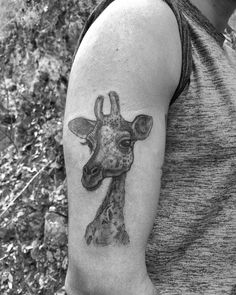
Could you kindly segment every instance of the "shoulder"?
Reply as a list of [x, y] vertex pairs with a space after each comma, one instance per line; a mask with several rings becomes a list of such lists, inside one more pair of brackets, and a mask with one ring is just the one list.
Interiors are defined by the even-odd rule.
[[161, 0], [115, 0], [108, 5], [108, 6], [101, 14], [95, 22], [96, 25], [94, 27], [98, 29], [102, 27], [107, 26], [105, 30], [113, 29], [117, 30], [117, 25], [121, 25], [128, 24], [129, 26], [133, 26], [141, 32], [147, 29], [153, 31], [157, 34], [168, 30], [168, 34], [174, 33], [175, 34], [178, 29], [178, 25], [175, 17], [173, 12], [169, 6], [165, 1]]
[[161, 0], [113, 0], [104, 11], [102, 15], [103, 15], [103, 20], [105, 20], [107, 16], [109, 20], [112, 15], [112, 17], [124, 20], [124, 19], [131, 20], [139, 20], [141, 21], [145, 19], [151, 21], [160, 19], [172, 22], [175, 18], [173, 13], [170, 7], [165, 1]]
[[[71, 76], [73, 81], [73, 75], [77, 81], [79, 74], [94, 77], [100, 86], [104, 81], [111, 81], [111, 71], [113, 79], [120, 82], [124, 78], [142, 83], [142, 87], [152, 88], [153, 93], [159, 92], [168, 104], [178, 84], [181, 72], [181, 43], [177, 21], [170, 7], [163, 0], [115, 0], [106, 8], [91, 26], [85, 36], [76, 55]], [[86, 69], [86, 73], [81, 71], [81, 69]]]

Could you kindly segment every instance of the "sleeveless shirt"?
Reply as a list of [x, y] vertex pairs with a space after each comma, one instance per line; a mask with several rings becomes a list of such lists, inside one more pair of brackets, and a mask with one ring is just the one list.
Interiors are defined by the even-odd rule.
[[[183, 295], [200, 294], [209, 295], [236, 294], [236, 52], [230, 47], [230, 43], [224, 42], [224, 36], [218, 33], [211, 23], [204, 17], [200, 11], [187, 0], [165, 0], [175, 14], [179, 27], [183, 55], [181, 79], [169, 108], [167, 124], [165, 162], [164, 160], [160, 200], [155, 223], [147, 245], [146, 256], [147, 266], [150, 277], [161, 295]], [[79, 44], [92, 23], [113, 0], [104, 0], [92, 14], [88, 20], [80, 37]]]

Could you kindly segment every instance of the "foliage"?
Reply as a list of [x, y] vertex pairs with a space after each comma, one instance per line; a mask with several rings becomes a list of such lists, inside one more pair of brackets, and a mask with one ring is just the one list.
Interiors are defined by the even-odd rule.
[[0, 199], [0, 293], [5, 295], [12, 294], [46, 294], [64, 294], [62, 288], [67, 267], [67, 206], [64, 163], [62, 141], [62, 124], [68, 78], [76, 43], [83, 24], [96, 2], [91, 0], [14, 0], [8, 1], [0, 0], [1, 9], [0, 16], [0, 24], [2, 28], [0, 35], [0, 132], [7, 138], [9, 147], [1, 152], [0, 167], [1, 174]]

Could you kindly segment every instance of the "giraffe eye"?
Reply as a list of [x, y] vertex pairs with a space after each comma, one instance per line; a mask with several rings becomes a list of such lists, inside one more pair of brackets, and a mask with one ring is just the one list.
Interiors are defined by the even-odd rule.
[[123, 148], [127, 149], [127, 148], [131, 147], [132, 143], [133, 142], [129, 139], [124, 139], [120, 141], [119, 144], [120, 147]]

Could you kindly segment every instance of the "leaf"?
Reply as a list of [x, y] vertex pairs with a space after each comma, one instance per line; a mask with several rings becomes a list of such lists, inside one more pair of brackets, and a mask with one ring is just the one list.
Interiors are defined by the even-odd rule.
[[9, 289], [12, 289], [13, 285], [13, 277], [11, 273], [9, 273], [8, 276], [8, 285]]

